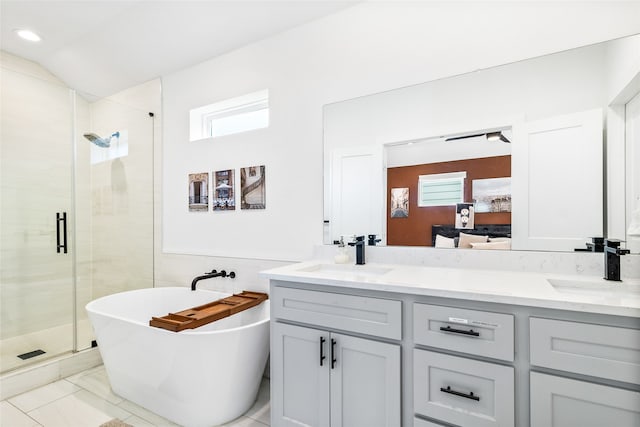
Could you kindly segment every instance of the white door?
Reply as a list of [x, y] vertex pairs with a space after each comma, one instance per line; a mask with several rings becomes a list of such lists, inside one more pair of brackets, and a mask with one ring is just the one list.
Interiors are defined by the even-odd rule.
[[382, 147], [368, 147], [337, 149], [333, 151], [331, 161], [331, 187], [330, 236], [332, 241], [339, 240], [341, 235], [359, 235], [376, 234], [380, 237], [383, 233], [384, 200], [382, 152]]
[[396, 345], [332, 333], [330, 343], [334, 347], [330, 353], [335, 359], [331, 373], [331, 427], [371, 427], [400, 426], [401, 414], [400, 396], [401, 392], [400, 379], [400, 347]]
[[590, 237], [603, 236], [603, 110], [596, 109], [526, 123], [514, 127], [514, 140], [512, 144], [512, 208], [514, 213], [512, 228], [512, 249], [571, 251], [576, 248], [583, 247]]
[[[330, 360], [329, 333], [319, 330], [295, 326], [274, 322], [271, 331], [271, 373], [272, 377], [271, 404], [271, 424], [275, 426], [302, 426], [329, 427], [329, 378]], [[326, 357], [321, 361], [321, 356]]]

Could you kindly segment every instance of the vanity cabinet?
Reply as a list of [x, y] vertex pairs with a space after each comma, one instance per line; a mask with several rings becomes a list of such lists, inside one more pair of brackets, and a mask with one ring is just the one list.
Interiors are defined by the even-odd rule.
[[400, 344], [381, 342], [372, 337], [354, 336], [370, 330], [371, 324], [382, 326], [392, 324], [383, 334], [399, 338], [401, 334], [401, 302], [397, 301], [279, 287], [272, 287], [271, 294], [274, 321], [271, 326], [271, 399], [272, 425], [287, 426], [348, 427], [401, 426], [401, 371]]
[[564, 309], [558, 303], [553, 307], [524, 305], [515, 297], [507, 303], [411, 293], [412, 288], [371, 283], [365, 277], [350, 287], [328, 279], [303, 281], [271, 279], [271, 426], [354, 427], [565, 427], [640, 426], [640, 317], [616, 314]]
[[618, 427], [634, 427], [640, 425], [640, 392], [596, 382], [611, 380], [636, 385], [640, 383], [640, 330], [627, 328], [532, 317], [530, 321], [531, 365], [540, 367], [589, 376], [588, 381], [565, 378], [559, 375], [530, 372], [531, 427], [558, 427], [614, 425]]

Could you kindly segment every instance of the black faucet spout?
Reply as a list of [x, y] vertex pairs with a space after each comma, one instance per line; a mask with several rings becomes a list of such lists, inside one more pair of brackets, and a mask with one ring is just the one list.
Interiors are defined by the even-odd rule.
[[203, 280], [218, 277], [225, 277], [230, 276], [228, 277], [234, 278], [236, 273], [232, 272], [228, 274], [224, 269], [219, 272], [218, 273], [215, 269], [210, 272], [200, 276], [195, 277], [192, 282], [191, 285], [191, 290], [194, 291], [196, 290], [196, 284], [201, 280]]
[[356, 265], [364, 265], [365, 263], [365, 236], [357, 236], [355, 242], [350, 242], [349, 245], [351, 246], [355, 246], [356, 250]]
[[620, 240], [608, 239], [605, 242], [604, 252], [605, 254], [605, 279], [612, 281], [621, 281], [620, 276], [620, 256], [631, 253], [628, 249], [619, 248], [621, 242]]

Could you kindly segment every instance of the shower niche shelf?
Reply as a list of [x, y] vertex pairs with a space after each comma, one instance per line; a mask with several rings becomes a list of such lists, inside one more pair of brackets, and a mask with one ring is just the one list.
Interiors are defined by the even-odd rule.
[[170, 331], [177, 332], [187, 329], [193, 329], [201, 326], [227, 317], [258, 305], [269, 298], [266, 293], [243, 291], [243, 292], [202, 305], [174, 313], [170, 313], [162, 317], [152, 317], [149, 323], [150, 326], [165, 329]]

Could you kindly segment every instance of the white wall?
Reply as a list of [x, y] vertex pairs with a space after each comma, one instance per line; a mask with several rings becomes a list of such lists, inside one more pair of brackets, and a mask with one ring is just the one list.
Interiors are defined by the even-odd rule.
[[[374, 2], [360, 5], [173, 74], [163, 77], [163, 109], [165, 116], [163, 131], [162, 249], [166, 253], [206, 255], [209, 263], [223, 262], [226, 256], [285, 261], [311, 257], [313, 245], [322, 242], [323, 154], [322, 106], [326, 104], [501, 64], [640, 32], [640, 3], [622, 2], [505, 3], [499, 2]], [[263, 211], [224, 213], [188, 213], [186, 200], [187, 174], [261, 164], [267, 167], [267, 209]], [[270, 90], [271, 121], [270, 128], [221, 138], [214, 142], [188, 142], [188, 110], [192, 108], [265, 88]], [[200, 272], [187, 272], [190, 257], [166, 256], [158, 260], [164, 272], [174, 267], [173, 280], [159, 273], [160, 283], [182, 282]], [[208, 263], [198, 256], [199, 265]]]

